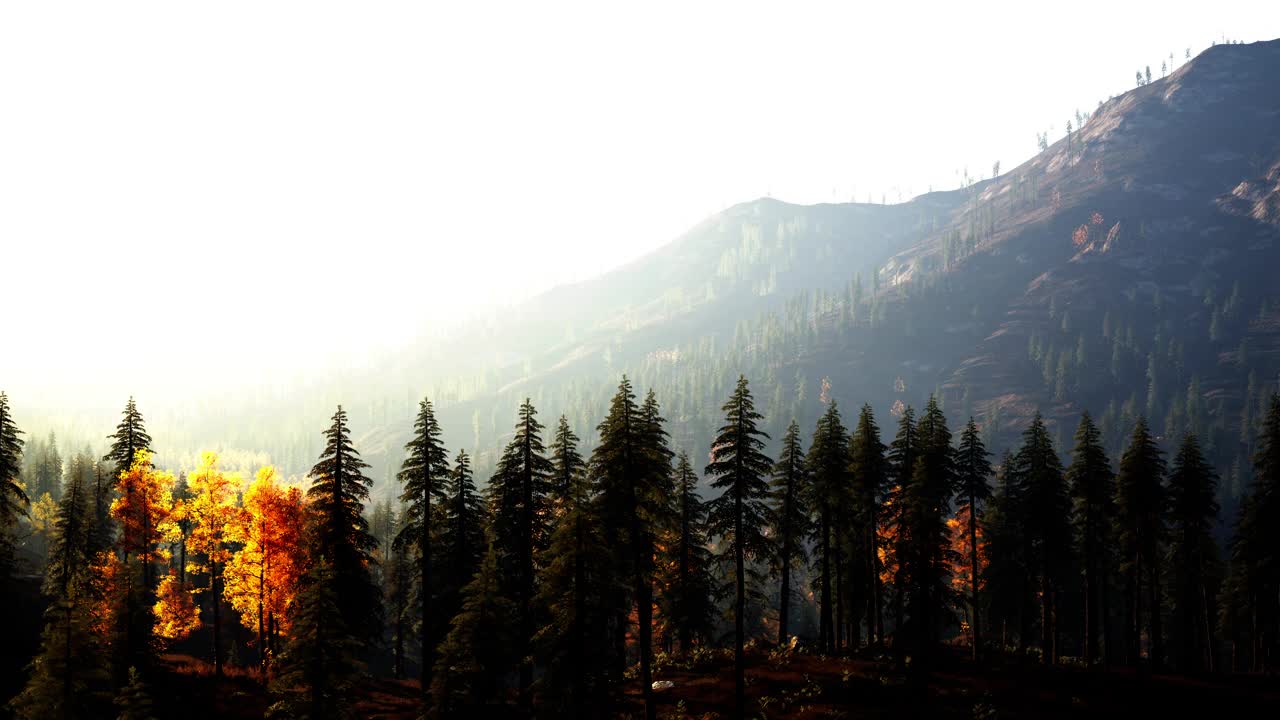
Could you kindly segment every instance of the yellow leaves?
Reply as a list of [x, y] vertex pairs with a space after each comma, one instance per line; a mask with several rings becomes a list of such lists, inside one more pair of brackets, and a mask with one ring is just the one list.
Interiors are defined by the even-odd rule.
[[179, 580], [177, 574], [171, 570], [160, 582], [156, 592], [157, 601], [153, 607], [153, 612], [156, 620], [153, 630], [155, 637], [162, 645], [178, 641], [185, 638], [200, 627], [199, 609], [195, 603], [191, 589], [184, 583]]
[[243, 495], [243, 507], [227, 528], [227, 538], [242, 545], [242, 549], [228, 562], [224, 574], [224, 597], [240, 614], [243, 626], [256, 630], [260, 621], [265, 624], [268, 616], [274, 618], [278, 627], [286, 633], [289, 623], [288, 611], [294, 597], [298, 577], [302, 574], [305, 561], [305, 550], [302, 546], [305, 507], [300, 487], [280, 485], [275, 468], [263, 467]]
[[180, 518], [191, 521], [191, 529], [187, 541], [188, 555], [205, 555], [212, 564], [225, 563], [232, 556], [227, 544], [226, 529], [233, 522], [240, 511], [236, 506], [236, 492], [242, 481], [237, 474], [224, 474], [217, 467], [218, 456], [214, 453], [206, 452], [201, 455], [201, 464], [188, 478], [189, 498], [181, 503], [178, 512]]
[[47, 492], [31, 503], [29, 513], [31, 528], [34, 533], [47, 536], [51, 534], [54, 528], [58, 511], [58, 502]]

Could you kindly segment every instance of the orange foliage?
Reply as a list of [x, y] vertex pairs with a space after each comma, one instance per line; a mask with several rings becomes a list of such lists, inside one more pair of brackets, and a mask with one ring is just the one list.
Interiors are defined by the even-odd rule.
[[132, 555], [144, 563], [168, 559], [168, 550], [157, 547], [170, 528], [173, 504], [171, 493], [174, 482], [173, 474], [154, 469], [151, 462], [152, 454], [145, 449], [138, 451], [129, 469], [121, 472], [118, 481], [120, 496], [112, 502], [110, 513], [121, 525], [118, 545], [127, 557]]
[[280, 484], [274, 467], [263, 467], [243, 495], [243, 507], [227, 526], [227, 540], [243, 544], [243, 549], [230, 560], [225, 568], [223, 597], [239, 612], [242, 624], [248, 629], [261, 631], [269, 625], [286, 634], [290, 624], [289, 610], [296, 593], [297, 580], [305, 571], [306, 554], [302, 538], [306, 510], [301, 490], [295, 486], [286, 487]]
[[90, 567], [89, 575], [91, 604], [89, 610], [89, 625], [91, 633], [105, 646], [110, 645], [113, 630], [116, 625], [116, 614], [119, 600], [125, 591], [128, 569], [116, 554], [110, 551], [101, 551], [95, 557]]
[[[956, 516], [947, 520], [951, 548], [954, 554], [951, 566], [952, 585], [953, 589], [967, 598], [971, 591], [971, 581], [970, 552], [968, 528], [970, 509], [967, 503], [958, 509]], [[981, 524], [977, 524], [976, 530], [979, 590], [982, 590], [981, 579], [986, 563], [986, 549]]]
[[1080, 247], [1084, 245], [1088, 242], [1089, 234], [1088, 226], [1081, 224], [1073, 233], [1072, 240], [1074, 247]]
[[167, 575], [161, 579], [157, 589], [157, 600], [153, 608], [156, 621], [153, 632], [159, 644], [163, 645], [184, 639], [200, 627], [199, 610], [194, 601], [193, 592], [186, 583], [180, 581], [176, 572], [171, 569]]

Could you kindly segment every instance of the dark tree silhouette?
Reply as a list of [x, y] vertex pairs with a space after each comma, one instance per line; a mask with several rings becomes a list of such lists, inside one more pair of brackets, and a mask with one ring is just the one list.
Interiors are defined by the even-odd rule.
[[1115, 482], [1110, 461], [1102, 444], [1101, 434], [1087, 410], [1082, 415], [1074, 440], [1071, 463], [1067, 470], [1067, 478], [1074, 507], [1075, 532], [1083, 571], [1083, 648], [1086, 665], [1092, 664], [1099, 656], [1098, 640], [1100, 635], [1107, 663], [1114, 660], [1114, 646], [1110, 630], [1110, 580], [1115, 571], [1112, 534], [1115, 510], [1114, 504]]
[[833, 399], [816, 425], [807, 460], [811, 484], [810, 510], [815, 514], [814, 538], [819, 596], [819, 646], [823, 652], [835, 652], [838, 646], [834, 596], [839, 584], [837, 577], [840, 560], [838, 512], [847, 506], [849, 460], [847, 434], [836, 403]]
[[504, 450], [488, 488], [492, 510], [494, 541], [499, 560], [500, 578], [504, 594], [517, 604], [518, 634], [511, 650], [519, 661], [521, 705], [526, 706], [530, 703], [529, 691], [533, 680], [533, 668], [529, 661], [528, 643], [536, 631], [538, 610], [535, 605], [537, 559], [549, 544], [552, 462], [546, 458], [542, 436], [543, 426], [537, 420], [534, 406], [527, 398], [520, 408], [514, 437]]
[[268, 711], [268, 717], [306, 718], [310, 720], [338, 720], [349, 717], [351, 685], [357, 670], [356, 654], [359, 646], [346, 626], [340, 593], [344, 582], [335, 572], [328, 557], [322, 555], [303, 578], [294, 613], [293, 627], [284, 651], [277, 663], [278, 673], [270, 686], [279, 699]]
[[15, 542], [12, 531], [19, 518], [26, 516], [29, 500], [20, 483], [19, 476], [21, 472], [23, 444], [22, 435], [12, 417], [7, 395], [0, 391], [0, 582], [7, 582], [13, 570]]
[[433, 599], [437, 587], [431, 575], [431, 569], [436, 563], [432, 556], [431, 540], [435, 529], [431, 526], [436, 519], [432, 502], [443, 500], [450, 473], [447, 452], [440, 439], [441, 430], [429, 398], [420, 401], [412, 438], [404, 447], [408, 454], [398, 476], [404, 487], [400, 499], [405, 505], [403, 521], [395, 537], [394, 547], [397, 552], [410, 547], [417, 561], [418, 601], [420, 613], [419, 641], [421, 650], [420, 685], [424, 700], [430, 688], [430, 674], [436, 646], [437, 623]]
[[487, 519], [484, 504], [475, 486], [469, 457], [464, 450], [459, 450], [449, 480], [448, 498], [445, 502], [440, 540], [442, 562], [441, 595], [440, 606], [443, 616], [452, 617], [459, 610], [461, 590], [472, 580], [486, 549], [485, 530]]
[[129, 469], [138, 451], [143, 449], [151, 450], [152, 439], [146, 430], [144, 419], [131, 395], [122, 414], [122, 419], [113, 435], [106, 436], [114, 441], [103, 460], [114, 465], [112, 477], [113, 483], [121, 473]]
[[1220, 550], [1212, 535], [1219, 509], [1216, 499], [1217, 475], [1205, 459], [1195, 434], [1186, 434], [1176, 455], [1168, 479], [1170, 518], [1169, 572], [1171, 584], [1171, 630], [1172, 656], [1179, 672], [1214, 671], [1214, 643], [1217, 613], [1216, 600], [1220, 583]]
[[332, 418], [332, 424], [324, 433], [326, 444], [317, 463], [310, 472], [312, 483], [307, 493], [314, 520], [314, 553], [328, 564], [330, 570], [325, 574], [334, 584], [332, 591], [346, 629], [362, 644], [380, 635], [382, 618], [381, 591], [373, 581], [371, 569], [375, 561], [372, 552], [378, 543], [370, 532], [363, 511], [373, 482], [361, 472], [368, 467], [352, 445], [346, 412], [339, 406]]
[[989, 479], [993, 470], [989, 459], [990, 455], [981, 439], [976, 423], [971, 416], [962, 433], [955, 460], [957, 494], [964, 500], [968, 508], [967, 536], [968, 540], [967, 552], [970, 575], [970, 592], [969, 603], [972, 615], [971, 658], [978, 661], [983, 638], [981, 620], [983, 614], [979, 604], [979, 590], [980, 586], [977, 529], [980, 502], [986, 502], [991, 495]]
[[735, 594], [735, 697], [736, 717], [745, 718], [745, 666], [746, 562], [769, 556], [769, 542], [766, 535], [768, 511], [765, 501], [769, 493], [767, 479], [773, 464], [762, 452], [768, 436], [756, 426], [763, 416], [756, 412], [745, 376], [740, 376], [733, 394], [722, 408], [726, 418], [713, 441], [710, 463], [704, 473], [712, 478], [711, 487], [722, 490], [722, 494], [710, 502], [708, 508], [708, 526], [713, 535], [722, 538], [726, 555], [732, 557]]
[[1049, 666], [1057, 663], [1059, 631], [1059, 611], [1061, 599], [1065, 595], [1072, 566], [1071, 504], [1061, 462], [1041, 417], [1038, 412], [1023, 435], [1023, 443], [1015, 457], [1012, 471], [1016, 500], [1015, 504], [1023, 525], [1028, 574], [1039, 585], [1041, 638], [1040, 645], [1042, 662]]
[[502, 698], [501, 679], [513, 669], [511, 648], [518, 640], [518, 610], [516, 604], [504, 595], [498, 551], [495, 543], [490, 543], [475, 576], [462, 592], [463, 601], [461, 611], [453, 618], [450, 631], [441, 646], [431, 689], [434, 713], [441, 718], [487, 717], [482, 708]]
[[1121, 460], [1116, 483], [1116, 533], [1126, 604], [1126, 660], [1135, 667], [1139, 661], [1144, 620], [1150, 636], [1150, 664], [1157, 668], [1162, 662], [1163, 650], [1161, 627], [1161, 569], [1160, 556], [1165, 538], [1165, 523], [1167, 500], [1162, 482], [1165, 471], [1163, 455], [1151, 434], [1144, 419], [1139, 418]]
[[665, 623], [664, 639], [668, 646], [676, 639], [681, 652], [688, 653], [696, 640], [705, 642], [711, 637], [715, 608], [712, 598], [716, 586], [711, 575], [706, 521], [707, 509], [698, 492], [698, 477], [685, 453], [680, 453], [675, 470], [674, 520], [676, 526], [670, 533], [663, 552], [663, 579], [659, 602]]
[[793, 420], [787, 428], [778, 459], [774, 466], [768, 523], [773, 532], [773, 556], [780, 581], [778, 619], [778, 645], [785, 645], [790, 634], [791, 601], [796, 592], [792, 585], [795, 568], [802, 566], [808, 560], [804, 540], [812, 531], [807, 502], [810, 492], [808, 471], [798, 423]]
[[855, 496], [855, 521], [858, 527], [860, 557], [854, 558], [855, 568], [861, 577], [867, 601], [864, 613], [869, 639], [873, 636], [877, 642], [884, 642], [880, 551], [879, 533], [882, 511], [881, 498], [888, 488], [889, 465], [885, 456], [886, 447], [883, 443], [870, 405], [864, 404], [849, 444], [850, 468]]

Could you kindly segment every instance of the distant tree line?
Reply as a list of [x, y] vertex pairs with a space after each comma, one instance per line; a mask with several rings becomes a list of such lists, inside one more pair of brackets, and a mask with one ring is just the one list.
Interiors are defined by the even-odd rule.
[[[639, 398], [624, 376], [597, 431], [599, 441], [586, 457], [564, 417], [548, 433], [531, 402], [521, 404], [511, 439], [484, 491], [477, 490], [465, 451], [449, 459], [430, 400], [422, 400], [402, 466], [400, 505], [366, 510], [369, 486], [344, 410], [335, 412], [308, 488], [286, 487], [268, 467], [250, 483], [220, 471], [213, 453], [182, 479], [155, 468], [143, 417], [130, 399], [106, 458], [74, 456], [61, 483], [44, 570], [46, 629], [26, 687], [9, 705], [21, 717], [101, 717], [109, 706], [145, 706], [158, 652], [203, 628], [216, 674], [227, 660], [225, 620], [252, 632], [257, 668], [276, 694], [273, 717], [343, 717], [356, 679], [389, 653], [396, 677], [417, 666], [425, 714], [464, 718], [496, 710], [551, 717], [597, 717], [622, 707], [625, 683], [638, 682], [647, 717], [655, 717], [654, 670], [674, 657], [731, 649], [735, 671], [735, 716], [745, 717], [746, 654], [753, 643], [805, 647], [828, 655], [885, 651], [912, 682], [924, 680], [946, 642], [963, 644], [976, 662], [998, 655], [1054, 665], [1070, 657], [1089, 667], [1132, 667], [1189, 673], [1275, 670], [1280, 638], [1280, 395], [1269, 399], [1253, 459], [1254, 479], [1225, 550], [1214, 541], [1217, 477], [1191, 432], [1168, 460], [1141, 417], [1114, 466], [1089, 413], [1082, 417], [1066, 464], [1039, 415], [1026, 426], [1020, 446], [994, 465], [972, 418], [955, 438], [938, 402], [903, 410], [887, 445], [868, 405], [849, 430], [829, 397], [805, 449], [798, 424], [788, 424], [777, 459], [765, 455], [767, 437], [745, 376], [731, 390], [702, 475], [717, 496], [701, 500], [698, 469], [671, 440], [654, 392]], [[0, 394], [0, 510], [4, 583], [16, 574], [15, 545], [33, 507], [20, 476], [24, 444], [5, 395]]]

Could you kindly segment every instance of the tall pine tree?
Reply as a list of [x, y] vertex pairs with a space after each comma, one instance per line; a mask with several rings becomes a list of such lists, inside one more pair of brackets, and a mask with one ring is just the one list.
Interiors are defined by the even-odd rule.
[[816, 425], [807, 460], [811, 483], [810, 508], [814, 515], [814, 534], [819, 602], [819, 645], [823, 652], [834, 653], [838, 647], [835, 593], [839, 588], [840, 544], [840, 511], [848, 507], [849, 484], [848, 479], [849, 466], [847, 433], [840, 416], [836, 401], [832, 400]]
[[436, 588], [431, 571], [436, 562], [432, 556], [433, 523], [436, 519], [432, 502], [443, 500], [450, 472], [447, 452], [440, 439], [441, 429], [430, 400], [424, 398], [420, 403], [412, 437], [405, 447], [407, 454], [398, 476], [404, 487], [400, 499], [404, 504], [403, 523], [399, 528], [394, 541], [396, 551], [410, 548], [417, 564], [420, 646], [420, 686], [424, 700], [430, 688], [430, 674], [434, 658], [437, 634], [435, 608], [432, 603]]
[[1140, 657], [1142, 632], [1145, 625], [1150, 639], [1149, 659], [1152, 666], [1158, 667], [1163, 660], [1161, 566], [1161, 558], [1166, 532], [1165, 522], [1167, 501], [1163, 480], [1165, 469], [1163, 454], [1152, 436], [1144, 419], [1139, 418], [1121, 460], [1116, 483], [1116, 533], [1126, 606], [1126, 654], [1129, 664], [1137, 666]]
[[144, 419], [131, 395], [122, 414], [122, 419], [118, 425], [114, 434], [108, 436], [113, 442], [103, 461], [114, 466], [112, 477], [113, 483], [120, 474], [130, 468], [139, 449], [151, 451], [152, 439], [146, 430]]
[[500, 566], [500, 576], [505, 595], [517, 604], [518, 636], [512, 650], [519, 659], [521, 702], [523, 706], [530, 702], [528, 692], [533, 680], [533, 667], [530, 661], [528, 644], [537, 627], [538, 610], [535, 606], [536, 570], [539, 557], [548, 545], [550, 533], [550, 491], [553, 466], [546, 456], [542, 436], [543, 426], [537, 420], [534, 406], [527, 398], [520, 408], [514, 437], [504, 450], [489, 486], [492, 509], [492, 525]]
[[[773, 471], [768, 523], [772, 531], [774, 565], [779, 578], [778, 645], [785, 645], [790, 635], [791, 601], [797, 592], [792, 583], [795, 570], [808, 560], [804, 540], [812, 531], [808, 505], [810, 493], [809, 475], [798, 423], [792, 420], [783, 438], [781, 451]], [[681, 469], [688, 463], [682, 457]]]
[[875, 638], [875, 642], [884, 642], [880, 548], [880, 528], [883, 511], [881, 500], [888, 487], [889, 466], [885, 454], [887, 448], [883, 443], [870, 404], [863, 404], [849, 444], [850, 473], [853, 481], [854, 503], [854, 522], [856, 526], [858, 557], [854, 557], [854, 567], [866, 597], [866, 606], [860, 613], [866, 621], [868, 639]]
[[1092, 664], [1099, 656], [1099, 638], [1101, 638], [1105, 661], [1114, 660], [1114, 643], [1111, 636], [1110, 617], [1111, 579], [1114, 573], [1112, 527], [1114, 520], [1115, 477], [1104, 447], [1101, 433], [1086, 410], [1082, 415], [1075, 437], [1071, 463], [1067, 470], [1067, 478], [1074, 507], [1075, 535], [1083, 572], [1083, 648], [1086, 665]]
[[22, 432], [13, 420], [7, 395], [0, 391], [0, 582], [7, 583], [13, 571], [16, 544], [14, 530], [19, 519], [27, 514], [29, 500], [21, 485], [19, 478], [21, 472], [23, 447]]
[[317, 463], [310, 472], [312, 484], [307, 493], [315, 524], [314, 552], [330, 566], [325, 576], [333, 585], [332, 591], [346, 629], [362, 644], [380, 636], [382, 617], [381, 592], [373, 579], [371, 568], [375, 561], [372, 552], [377, 545], [363, 513], [372, 481], [362, 473], [367, 466], [351, 443], [347, 413], [339, 406], [332, 418], [332, 424], [324, 433], [326, 444]]
[[1170, 515], [1169, 573], [1171, 582], [1171, 625], [1172, 657], [1180, 672], [1196, 672], [1214, 669], [1214, 643], [1217, 614], [1216, 599], [1220, 582], [1220, 552], [1213, 533], [1219, 507], [1216, 499], [1217, 475], [1205, 458], [1195, 435], [1187, 433], [1176, 455], [1169, 476], [1168, 488]]
[[967, 550], [970, 579], [970, 592], [969, 603], [972, 623], [971, 656], [974, 661], [978, 660], [983, 639], [981, 621], [983, 615], [979, 602], [979, 548], [977, 534], [979, 504], [987, 501], [991, 495], [989, 479], [993, 469], [989, 459], [990, 455], [982, 441], [975, 422], [971, 416], [961, 436], [955, 459], [957, 493], [968, 507], [966, 532], [968, 543]]
[[763, 416], [756, 411], [746, 378], [740, 376], [733, 394], [723, 407], [725, 421], [713, 440], [710, 462], [704, 471], [711, 479], [711, 486], [723, 492], [707, 506], [709, 531], [723, 540], [726, 556], [732, 557], [735, 598], [735, 697], [736, 717], [745, 718], [745, 633], [747, 561], [768, 557], [769, 542], [766, 536], [768, 515], [766, 502], [769, 492], [767, 479], [773, 464], [763, 451], [768, 436], [756, 426]]

